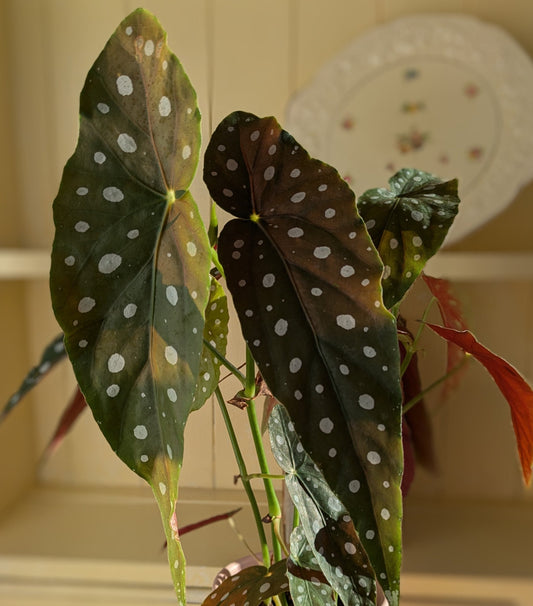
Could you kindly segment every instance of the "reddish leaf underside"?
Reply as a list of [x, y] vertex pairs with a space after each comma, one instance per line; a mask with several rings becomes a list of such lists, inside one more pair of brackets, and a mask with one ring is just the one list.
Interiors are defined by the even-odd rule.
[[[445, 327], [460, 331], [469, 330], [463, 316], [460, 302], [453, 294], [451, 290], [451, 284], [446, 279], [435, 278], [422, 273], [422, 277], [429, 289], [432, 295], [436, 298], [441, 316]], [[464, 351], [452, 342], [448, 341], [447, 358], [447, 372], [449, 373], [461, 363], [464, 358]], [[453, 389], [457, 386], [466, 367], [459, 372], [454, 374], [445, 382], [443, 390], [443, 397], [446, 398]]]
[[41, 460], [45, 460], [51, 456], [59, 446], [78, 418], [87, 406], [86, 401], [78, 386], [68, 405], [65, 409], [60, 419], [52, 437], [45, 450]]
[[454, 343], [475, 357], [487, 370], [493, 378], [510, 406], [512, 419], [524, 481], [529, 485], [531, 478], [533, 459], [533, 390], [516, 369], [503, 359], [489, 350], [477, 341], [470, 331], [460, 331], [431, 324], [427, 324], [431, 329], [447, 340]]

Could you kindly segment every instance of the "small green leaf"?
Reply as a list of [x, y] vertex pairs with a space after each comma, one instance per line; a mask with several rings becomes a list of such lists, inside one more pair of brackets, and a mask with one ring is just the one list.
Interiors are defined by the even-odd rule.
[[237, 606], [257, 606], [263, 602], [268, 603], [268, 599], [286, 592], [289, 588], [289, 583], [286, 574], [286, 559], [272, 565], [270, 570], [263, 566], [254, 566], [246, 568], [226, 580], [216, 589], [208, 595], [201, 606], [228, 606], [233, 604]]
[[322, 571], [332, 587], [339, 595], [346, 606], [368, 606], [375, 604], [376, 590], [376, 580], [372, 566], [356, 532], [348, 511], [329, 487], [323, 475], [304, 449], [285, 408], [278, 404], [271, 413], [269, 427], [272, 449], [278, 463], [286, 473], [286, 485], [292, 500], [300, 514], [300, 522], [308, 542]]
[[31, 369], [26, 376], [19, 388], [9, 399], [7, 403], [0, 412], [0, 423], [4, 420], [10, 412], [21, 400], [28, 392], [36, 386], [49, 371], [55, 365], [66, 357], [66, 353], [63, 340], [63, 334], [60, 334], [46, 347], [42, 354], [39, 364]]
[[210, 247], [196, 204], [187, 190], [196, 169], [200, 144], [199, 117], [195, 93], [179, 62], [166, 45], [166, 34], [153, 16], [139, 8], [120, 24], [89, 72], [80, 99], [80, 133], [76, 150], [66, 165], [54, 209], [56, 232], [52, 256], [51, 289], [54, 312], [65, 334], [66, 348], [82, 391], [104, 435], [120, 459], [151, 484], [161, 512], [178, 600], [184, 603], [184, 560], [179, 540], [175, 513], [178, 480], [182, 462], [184, 426], [190, 412], [199, 376], [204, 329], [204, 315], [209, 293]]
[[215, 278], [211, 278], [210, 294], [206, 310], [204, 332], [204, 345], [201, 356], [200, 369], [196, 392], [193, 402], [193, 410], [199, 410], [213, 393], [218, 384], [220, 375], [220, 360], [213, 353], [209, 347], [205, 346], [206, 341], [224, 357], [226, 350], [229, 318], [226, 295], [223, 289]]
[[457, 180], [443, 182], [437, 177], [425, 172], [412, 169], [402, 169], [389, 180], [390, 190], [379, 188], [366, 191], [358, 200], [358, 209], [366, 223], [368, 230], [384, 264], [383, 285], [385, 306], [390, 309], [399, 302], [422, 270], [425, 264], [439, 249], [458, 211]]
[[287, 572], [291, 593], [299, 603], [311, 606], [332, 606], [337, 603], [332, 588], [327, 582], [317, 562], [314, 552], [309, 543], [302, 527], [298, 526], [292, 531], [290, 539], [290, 557], [287, 563]]
[[206, 151], [203, 176], [215, 201], [237, 217], [226, 224], [220, 236], [218, 250], [246, 341], [273, 396], [286, 406], [306, 451], [320, 467], [329, 485], [348, 509], [380, 581], [392, 593], [398, 590], [401, 554], [401, 397], [399, 375], [399, 356], [395, 320], [382, 304], [381, 291], [382, 264], [355, 207], [355, 195], [334, 168], [312, 158], [273, 118], [261, 118], [239, 111], [226, 118], [217, 128]]

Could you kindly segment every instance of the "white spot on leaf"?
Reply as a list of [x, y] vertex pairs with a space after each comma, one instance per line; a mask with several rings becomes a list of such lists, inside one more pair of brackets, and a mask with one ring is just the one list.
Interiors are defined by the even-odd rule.
[[170, 115], [171, 111], [171, 104], [170, 99], [166, 96], [162, 96], [159, 102], [158, 108], [159, 112], [159, 113], [162, 117], [166, 117]]
[[336, 322], [338, 326], [346, 330], [350, 330], [356, 327], [356, 323], [354, 317], [350, 314], [341, 314], [336, 317]]
[[274, 327], [274, 329], [275, 333], [279, 336], [283, 336], [287, 333], [288, 327], [288, 322], [284, 319], [279, 319], [276, 323]]
[[133, 317], [136, 313], [137, 309], [137, 305], [133, 303], [129, 303], [124, 307], [123, 314], [125, 318], [129, 318]]
[[132, 81], [130, 77], [126, 75], [122, 75], [117, 78], [116, 83], [117, 89], [120, 95], [125, 96], [130, 96], [133, 92], [133, 85]]
[[328, 434], [332, 431], [334, 427], [333, 423], [329, 417], [325, 417], [320, 420], [319, 424], [319, 428], [323, 433]]
[[115, 187], [111, 186], [112, 187], [106, 187], [103, 191], [103, 196], [107, 201], [114, 202], [119, 202], [123, 200], [124, 196], [123, 192], [119, 189]]
[[329, 247], [325, 246], [320, 246], [315, 248], [313, 254], [316, 258], [321, 259], [326, 259], [331, 254], [331, 250]]
[[359, 396], [358, 401], [360, 407], [366, 410], [371, 410], [374, 408], [375, 404], [374, 398], [371, 395], [367, 394], [363, 394]]
[[110, 253], [103, 255], [98, 264], [98, 269], [101, 273], [105, 274], [109, 274], [116, 270], [120, 266], [122, 262], [122, 257], [114, 253]]
[[122, 355], [118, 353], [114, 353], [109, 357], [107, 365], [110, 373], [116, 373], [120, 372], [124, 369], [125, 365], [125, 360]]
[[80, 300], [80, 301], [78, 305], [78, 311], [81, 313], [86, 313], [92, 310], [96, 304], [94, 299], [90, 297], [85, 297]]
[[165, 357], [168, 363], [173, 364], [171, 365], [176, 365], [178, 360], [178, 355], [176, 349], [172, 346], [168, 345], [170, 346], [166, 346], [165, 351]]
[[137, 146], [136, 142], [133, 137], [126, 133], [120, 133], [117, 139], [117, 143], [121, 150], [126, 153], [133, 153], [137, 150]]
[[138, 439], [144, 440], [148, 436], [148, 432], [145, 426], [143, 425], [138, 425], [133, 429], [134, 436]]
[[177, 290], [174, 285], [170, 285], [166, 287], [166, 297], [170, 304], [174, 306], [177, 304], [178, 300], [178, 294]]

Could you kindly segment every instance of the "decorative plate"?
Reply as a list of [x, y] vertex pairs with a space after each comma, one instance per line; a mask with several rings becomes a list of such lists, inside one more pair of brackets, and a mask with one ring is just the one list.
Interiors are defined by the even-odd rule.
[[462, 202], [460, 212], [445, 242], [450, 245], [478, 227], [510, 204], [520, 188], [533, 178], [533, 62], [520, 46], [501, 29], [470, 17], [446, 14], [409, 16], [376, 28], [359, 37], [320, 71], [314, 81], [292, 99], [288, 109], [287, 128], [313, 155], [335, 166], [359, 196], [370, 187], [386, 186], [390, 176], [400, 168], [411, 167], [434, 173], [443, 178], [458, 177]]

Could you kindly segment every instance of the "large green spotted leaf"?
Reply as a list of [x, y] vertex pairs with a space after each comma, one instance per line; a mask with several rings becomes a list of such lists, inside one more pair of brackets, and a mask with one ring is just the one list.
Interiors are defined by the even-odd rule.
[[287, 489], [300, 515], [300, 523], [316, 560], [327, 580], [346, 606], [372, 606], [376, 599], [376, 580], [372, 566], [356, 532], [351, 518], [348, 512], [328, 485], [320, 471], [304, 449], [286, 410], [278, 404], [272, 411], [269, 422], [269, 430], [272, 449], [277, 461], [287, 475], [285, 479]]
[[287, 574], [289, 581], [291, 595], [295, 604], [304, 604], [308, 606], [334, 606], [336, 602], [333, 590], [324, 577], [313, 551], [307, 540], [305, 532], [301, 526], [297, 526], [290, 535], [290, 558], [287, 563]]
[[394, 317], [384, 308], [381, 293], [382, 263], [357, 212], [353, 192], [333, 168], [311, 157], [273, 118], [261, 118], [239, 111], [226, 118], [217, 128], [206, 151], [203, 176], [215, 201], [237, 217], [225, 225], [219, 240], [219, 254], [248, 345], [272, 394], [287, 407], [306, 451], [320, 467], [330, 487], [349, 510], [373, 566], [395, 603], [398, 589], [401, 554], [401, 395], [399, 381], [399, 356]]
[[390, 309], [399, 302], [422, 270], [425, 264], [439, 249], [458, 211], [459, 198], [457, 194], [457, 180], [443, 181], [431, 174], [413, 169], [402, 169], [389, 180], [390, 190], [380, 188], [368, 190], [358, 199], [358, 208], [384, 264], [383, 285], [385, 306]]
[[167, 49], [165, 32], [150, 14], [139, 8], [120, 24], [89, 72], [80, 99], [80, 132], [76, 150], [66, 165], [54, 207], [56, 232], [52, 255], [51, 290], [55, 314], [65, 334], [66, 348], [82, 391], [104, 435], [120, 459], [150, 483], [159, 504], [168, 541], [169, 558], [179, 600], [184, 603], [184, 569], [175, 513], [178, 479], [182, 461], [184, 425], [193, 404], [199, 373], [204, 330], [204, 315], [209, 293], [209, 243], [195, 203], [187, 190], [195, 171], [200, 143], [199, 120], [195, 92], [176, 57]]

